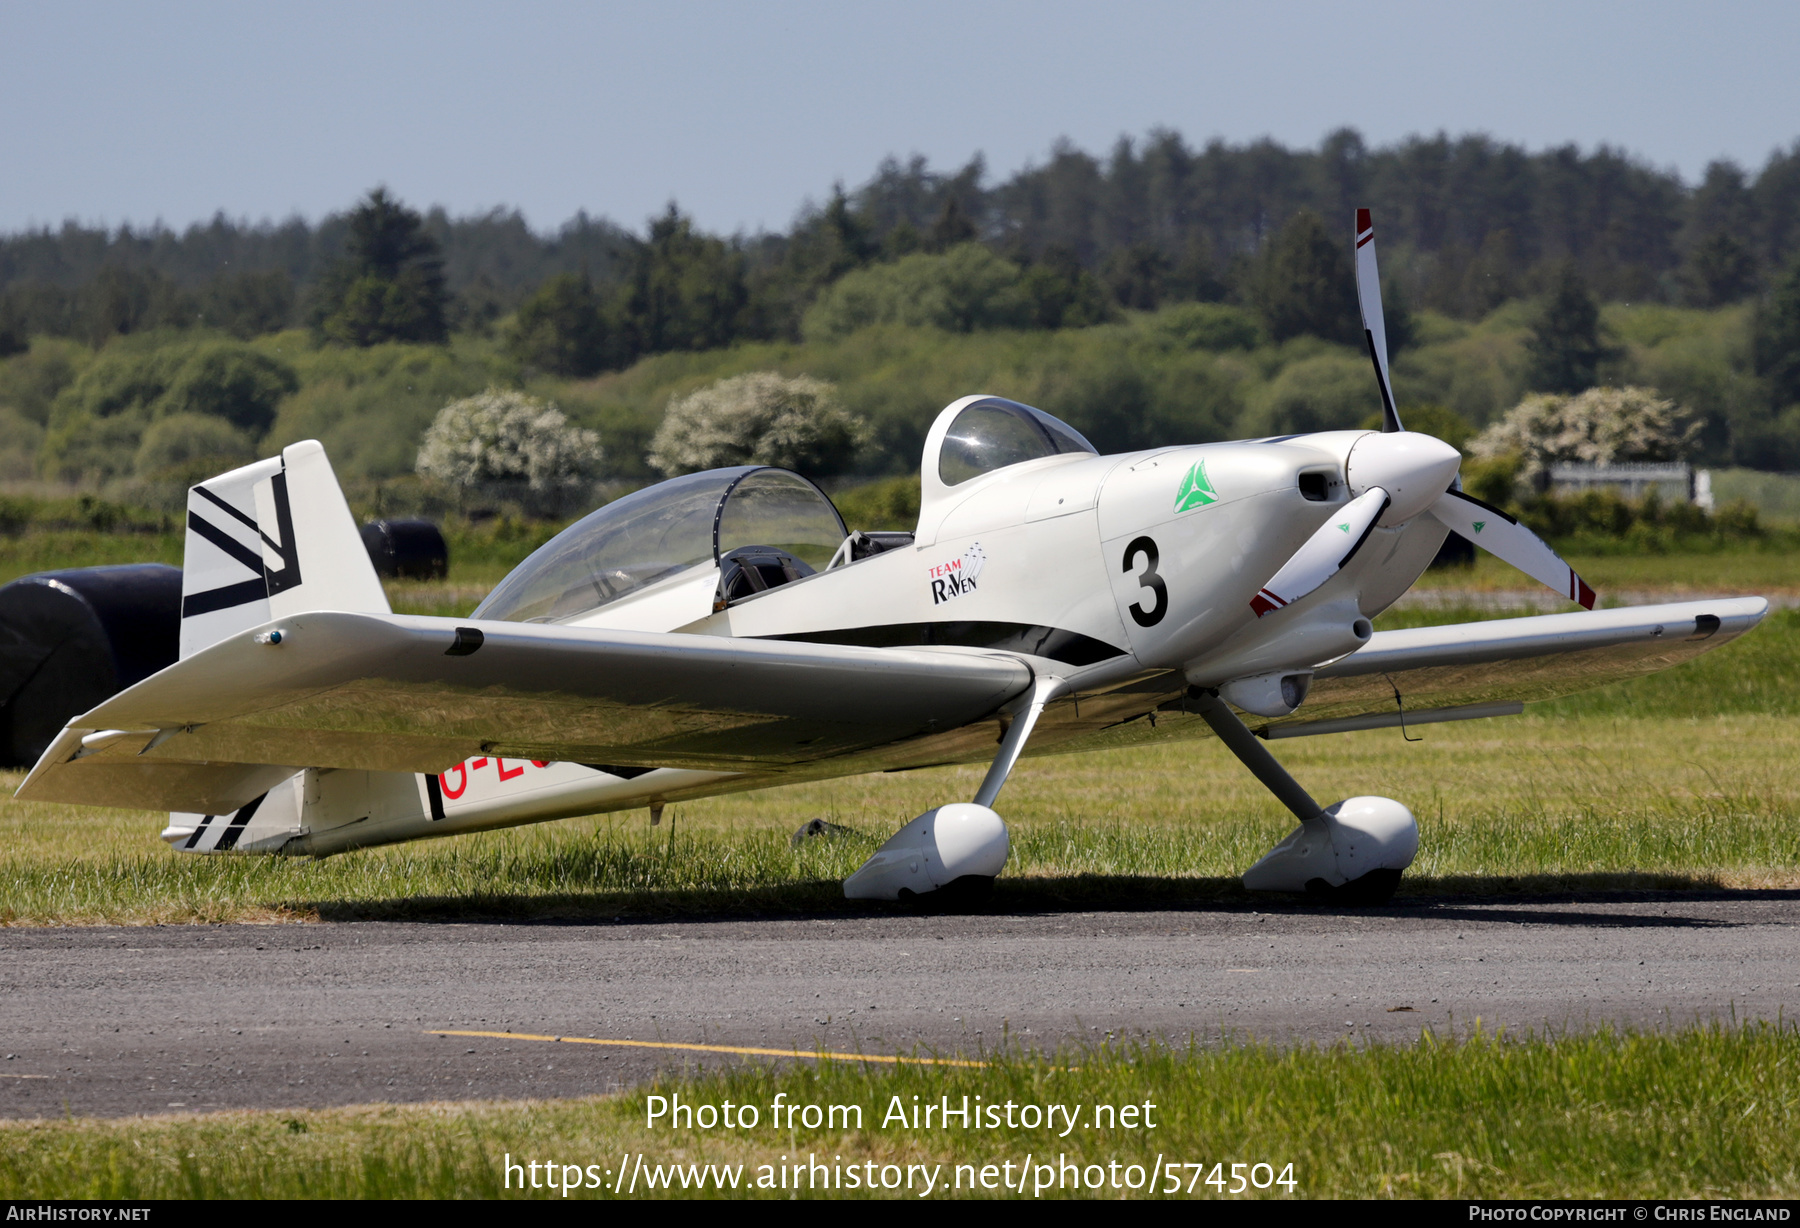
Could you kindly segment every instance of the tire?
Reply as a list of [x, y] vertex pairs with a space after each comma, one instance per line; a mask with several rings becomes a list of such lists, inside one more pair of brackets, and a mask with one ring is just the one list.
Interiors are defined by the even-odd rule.
[[1306, 895], [1310, 901], [1342, 907], [1356, 907], [1379, 906], [1388, 903], [1395, 894], [1403, 871], [1391, 869], [1378, 869], [1369, 872], [1340, 886], [1333, 887], [1321, 879], [1313, 879], [1306, 884]]
[[918, 912], [938, 912], [955, 913], [980, 911], [990, 903], [995, 880], [993, 876], [964, 875], [931, 892], [915, 893], [903, 888], [899, 894], [899, 902]]

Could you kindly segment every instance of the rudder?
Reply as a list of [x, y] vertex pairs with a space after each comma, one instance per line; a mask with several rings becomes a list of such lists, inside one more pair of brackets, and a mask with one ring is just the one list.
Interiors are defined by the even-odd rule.
[[231, 635], [287, 615], [318, 609], [387, 614], [391, 610], [321, 443], [309, 440], [290, 445], [278, 456], [236, 469], [190, 488], [184, 554], [180, 655], [184, 659]]

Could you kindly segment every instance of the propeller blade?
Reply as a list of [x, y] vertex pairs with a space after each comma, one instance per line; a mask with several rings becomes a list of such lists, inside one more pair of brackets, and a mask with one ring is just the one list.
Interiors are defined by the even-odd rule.
[[1343, 506], [1305, 542], [1249, 603], [1258, 618], [1284, 607], [1316, 590], [1346, 565], [1367, 539], [1389, 503], [1388, 493], [1380, 487], [1373, 487]]
[[1375, 371], [1383, 406], [1383, 432], [1397, 432], [1403, 430], [1391, 390], [1388, 353], [1371, 215], [1368, 209], [1358, 208], [1356, 212], [1355, 266], [1359, 304], [1367, 346]]
[[1592, 609], [1596, 601], [1596, 592], [1539, 537], [1508, 514], [1478, 499], [1453, 489], [1442, 495], [1429, 509], [1432, 515], [1468, 540], [1587, 609]]

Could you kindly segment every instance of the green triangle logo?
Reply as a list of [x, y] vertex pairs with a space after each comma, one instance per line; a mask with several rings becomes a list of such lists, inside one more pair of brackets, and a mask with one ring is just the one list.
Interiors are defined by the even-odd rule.
[[1204, 467], [1204, 461], [1197, 461], [1187, 472], [1182, 480], [1175, 504], [1174, 513], [1180, 513], [1217, 502], [1218, 496], [1208, 479]]
[[1341, 531], [1348, 532], [1350, 528], [1349, 524], [1345, 523], [1342, 523], [1337, 526]]
[[1485, 521], [1475, 521], [1472, 525], [1473, 529], [1476, 533], [1480, 533], [1485, 526]]

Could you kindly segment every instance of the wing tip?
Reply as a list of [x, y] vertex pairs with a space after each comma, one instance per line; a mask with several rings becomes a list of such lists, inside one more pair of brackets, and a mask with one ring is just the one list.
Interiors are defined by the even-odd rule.
[[1286, 603], [1265, 589], [1258, 592], [1251, 600], [1250, 607], [1258, 618], [1282, 608]]
[[1571, 569], [1571, 598], [1585, 609], [1592, 610], [1596, 604], [1597, 594], [1582, 578]]

